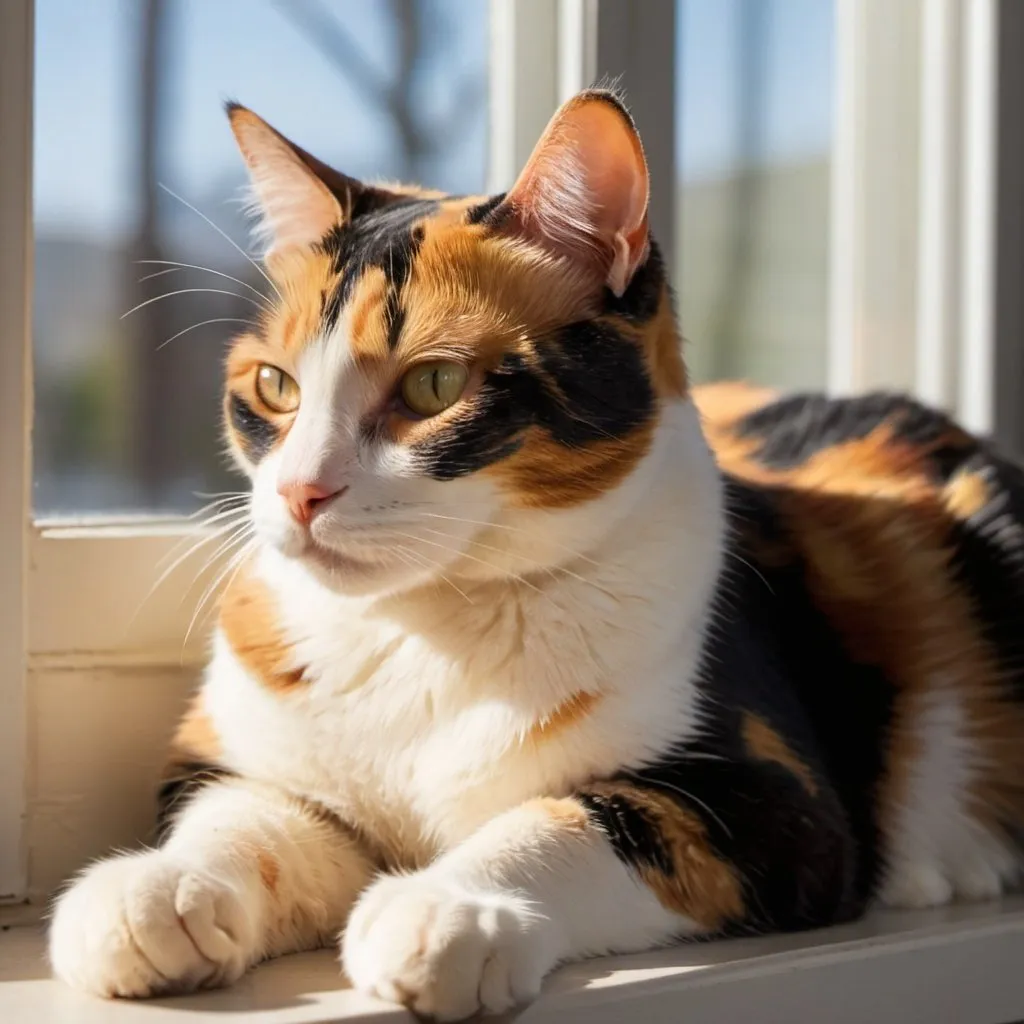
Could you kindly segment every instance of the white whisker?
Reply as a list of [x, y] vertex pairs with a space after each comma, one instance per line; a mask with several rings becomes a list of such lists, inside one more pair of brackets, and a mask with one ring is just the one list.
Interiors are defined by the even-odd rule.
[[160, 188], [172, 197], [181, 203], [202, 219], [236, 249], [261, 275], [273, 289], [279, 300], [283, 301], [283, 296], [271, 278], [258, 263], [236, 242], [221, 228], [193, 205], [162, 183], [158, 183]]
[[230, 572], [232, 575], [225, 586], [229, 587], [251, 553], [253, 549], [253, 536], [242, 537], [242, 546], [229, 560], [226, 567], [210, 585], [204, 593], [192, 616], [182, 644], [182, 657], [192, 632], [204, 608], [209, 600], [216, 592]]
[[224, 272], [200, 265], [179, 262], [177, 261], [149, 259], [135, 261], [139, 264], [164, 265], [171, 268], [149, 276], [158, 276], [158, 274], [187, 269], [196, 270], [211, 274], [238, 284], [252, 292], [265, 303], [269, 300], [265, 293], [247, 282]]
[[[195, 532], [200, 534], [195, 546], [197, 548], [219, 537], [245, 520], [247, 513], [247, 509], [230, 507], [218, 512], [205, 521], [195, 524]], [[179, 547], [183, 544], [188, 544], [193, 538], [194, 533], [190, 532], [177, 542], [170, 552], [163, 556], [157, 564], [158, 568], [166, 560], [173, 557]], [[218, 522], [222, 523], [217, 528], [209, 531], [203, 529]], [[233, 519], [234, 521], [222, 522], [226, 519]]]
[[[557, 579], [560, 574], [592, 587], [603, 593], [607, 593], [598, 584], [562, 566], [550, 567], [530, 559], [523, 555], [506, 551], [500, 548], [471, 538], [469, 543], [482, 549], [504, 555], [509, 555], [526, 563], [536, 571], [546, 572], [553, 579]], [[422, 531], [441, 537], [449, 536], [441, 531], [433, 530], [424, 527]]]
[[[125, 629], [125, 635], [129, 634], [141, 611], [163, 583], [171, 576], [174, 571], [204, 546], [221, 538], [227, 532], [237, 527], [236, 523], [230, 522], [210, 533], [202, 535], [189, 546], [188, 542], [193, 538], [187, 537], [177, 543], [160, 561], [161, 563], [169, 559], [174, 559], [159, 575], [135, 609]], [[199, 573], [198, 571], [184, 593], [187, 594], [194, 584]], [[183, 544], [187, 544], [186, 550], [174, 557]], [[160, 562], [156, 567], [160, 569]]]
[[148, 305], [164, 299], [190, 293], [205, 293], [226, 295], [234, 297], [242, 301], [247, 301], [261, 309], [263, 308], [256, 300], [248, 296], [222, 289], [202, 288], [197, 287], [177, 290], [152, 297], [138, 304], [118, 318], [122, 320]]
[[212, 324], [221, 323], [238, 323], [245, 324], [251, 327], [253, 326], [252, 322], [244, 318], [232, 317], [225, 317], [223, 318], [213, 318], [198, 322], [187, 327], [166, 339], [156, 346], [155, 351], [159, 351], [181, 336], [200, 327]]
[[[426, 517], [491, 528], [525, 535], [529, 537], [533, 534], [526, 529], [508, 524], [502, 524], [481, 520], [477, 520], [460, 517], [420, 511], [418, 515]], [[569, 554], [574, 558], [592, 565], [600, 568], [600, 563], [576, 550], [564, 545], [547, 541], [554, 547]]]
[[[450, 546], [443, 545], [437, 542], [413, 535], [397, 531], [391, 531], [396, 535], [415, 542], [432, 546], [448, 552], [460, 558], [464, 558], [482, 565], [497, 572], [499, 568], [493, 564]], [[520, 575], [513, 573], [508, 573], [509, 577], [539, 594], [543, 593], [542, 589]]]
[[453, 589], [471, 605], [476, 604], [470, 597], [440, 570], [440, 563], [429, 559], [420, 553], [413, 552], [404, 545], [398, 545], [392, 550], [405, 560], [415, 560], [412, 566], [428, 569], [434, 572], [442, 581]]
[[146, 281], [171, 273], [180, 272], [181, 268], [175, 267], [170, 268], [145, 275], [138, 279], [138, 283], [143, 283]]
[[701, 807], [712, 819], [716, 821], [730, 839], [732, 838], [732, 833], [721, 818], [703, 801], [684, 789], [666, 781], [641, 775], [626, 768], [623, 773], [635, 779], [644, 785], [665, 788], [675, 792], [687, 800], [691, 801]]

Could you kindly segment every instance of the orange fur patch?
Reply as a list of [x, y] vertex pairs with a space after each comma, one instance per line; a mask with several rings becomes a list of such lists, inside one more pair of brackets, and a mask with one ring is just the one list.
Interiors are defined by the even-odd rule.
[[535, 725], [530, 731], [528, 738], [535, 741], [548, 740], [554, 736], [584, 721], [600, 702], [601, 697], [589, 692], [581, 691], [559, 704], [552, 713]]
[[384, 313], [388, 284], [385, 274], [380, 268], [372, 267], [365, 271], [354, 291], [348, 307], [348, 339], [353, 358], [365, 373], [372, 372], [379, 363], [388, 361], [389, 349]]
[[[657, 314], [640, 330], [640, 339], [645, 355], [655, 393], [662, 399], [684, 398], [689, 388], [676, 319], [666, 286], [662, 293]], [[618, 317], [615, 326], [621, 332], [625, 333], [625, 323]]]
[[748, 713], [743, 716], [742, 735], [743, 741], [749, 753], [756, 759], [775, 763], [786, 769], [798, 779], [810, 796], [818, 795], [818, 785], [811, 770], [786, 743], [783, 738], [762, 719], [755, 715]]
[[672, 865], [672, 873], [666, 873], [649, 864], [639, 867], [639, 875], [666, 908], [686, 916], [706, 928], [713, 930], [744, 917], [745, 907], [742, 885], [734, 867], [719, 858], [709, 845], [704, 826], [698, 817], [666, 794], [627, 783], [602, 782], [589, 785], [586, 791], [602, 796], [618, 798], [636, 808], [656, 827]]
[[730, 427], [746, 416], [778, 399], [779, 395], [774, 390], [740, 381], [724, 381], [697, 385], [691, 393], [706, 427]]
[[220, 739], [212, 720], [204, 707], [202, 694], [198, 693], [192, 697], [172, 739], [170, 755], [172, 763], [183, 764], [193, 763], [208, 764], [217, 764], [222, 754], [222, 749]]
[[267, 264], [270, 275], [281, 297], [274, 306], [272, 314], [265, 318], [263, 334], [269, 349], [293, 359], [296, 353], [320, 335], [323, 295], [335, 287], [338, 279], [333, 269], [331, 258], [324, 253], [305, 249], [287, 249], [272, 255]]
[[653, 438], [653, 422], [641, 425], [624, 438], [594, 442], [583, 447], [571, 448], [556, 442], [537, 428], [528, 431], [525, 442], [517, 453], [487, 469], [504, 489], [509, 503], [524, 508], [566, 508], [597, 498], [621, 483], [648, 451]]
[[[680, 343], [667, 288], [663, 289], [657, 313], [643, 326], [615, 314], [601, 314], [601, 291], [595, 291], [592, 273], [568, 259], [559, 259], [530, 243], [464, 220], [478, 199], [447, 200], [417, 225], [423, 235], [401, 291], [402, 327], [397, 349], [390, 349], [387, 317], [389, 290], [385, 271], [375, 266], [364, 269], [346, 304], [343, 344], [348, 344], [363, 384], [361, 408], [350, 411], [357, 417], [377, 417], [395, 443], [422, 444], [466, 414], [484, 375], [513, 353], [539, 371], [533, 343], [571, 324], [599, 317], [637, 347], [658, 401], [675, 400], [686, 394], [687, 384]], [[228, 387], [277, 428], [279, 445], [296, 417], [264, 408], [254, 387], [258, 363], [269, 362], [294, 376], [298, 352], [321, 334], [323, 299], [340, 284], [330, 257], [318, 251], [287, 248], [274, 253], [267, 266], [280, 296], [263, 320], [260, 338], [245, 335], [234, 344], [228, 360]], [[512, 502], [522, 507], [564, 508], [595, 498], [618, 485], [649, 449], [656, 413], [625, 435], [574, 447], [552, 441], [544, 430], [527, 430], [515, 455], [490, 468]], [[388, 410], [405, 372], [418, 361], [455, 358], [470, 367], [470, 384], [463, 398], [442, 415], [418, 421]], [[228, 416], [228, 439], [240, 443]]]
[[264, 851], [260, 851], [257, 856], [257, 861], [260, 878], [265, 889], [272, 894], [276, 894], [281, 870], [280, 862], [274, 857]]
[[883, 423], [867, 436], [821, 449], [797, 465], [781, 469], [761, 464], [756, 457], [760, 438], [736, 438], [733, 425], [771, 396], [725, 385], [715, 390], [696, 388], [695, 397], [705, 417], [709, 439], [722, 467], [747, 482], [770, 488], [787, 529], [787, 539], [764, 542], [748, 537], [751, 552], [767, 566], [800, 560], [815, 603], [839, 634], [852, 660], [879, 668], [896, 689], [884, 775], [878, 794], [882, 831], [894, 829], [921, 749], [919, 722], [940, 683], [959, 701], [966, 719], [964, 738], [976, 745], [978, 765], [970, 795], [974, 816], [994, 831], [1000, 821], [1024, 821], [1024, 712], [1007, 695], [1000, 669], [981, 632], [973, 604], [949, 571], [955, 543], [951, 526], [980, 512], [991, 497], [983, 476], [959, 472], [944, 488], [936, 482], [928, 459], [935, 450], [967, 448], [971, 438], [955, 425], [923, 445], [899, 439], [895, 423]]
[[292, 648], [283, 634], [274, 596], [262, 581], [250, 572], [244, 570], [238, 573], [221, 599], [219, 622], [223, 634], [236, 656], [251, 674], [269, 688], [280, 693], [288, 693], [305, 682], [305, 667], [296, 665]]
[[562, 798], [542, 797], [530, 801], [524, 805], [527, 809], [535, 810], [545, 818], [570, 831], [577, 832], [584, 832], [589, 825], [589, 817], [585, 808], [575, 800], [571, 798]]
[[990, 499], [989, 487], [984, 478], [978, 474], [961, 472], [956, 474], [944, 488], [943, 497], [946, 508], [959, 519], [966, 521], [984, 509]]

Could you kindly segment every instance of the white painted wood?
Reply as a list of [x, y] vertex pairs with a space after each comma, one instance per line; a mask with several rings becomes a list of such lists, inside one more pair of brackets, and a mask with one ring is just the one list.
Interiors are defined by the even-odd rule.
[[490, 142], [487, 191], [496, 192], [509, 188], [528, 158], [558, 104], [559, 9], [553, 0], [490, 0], [491, 59], [490, 64]]
[[597, 55], [599, 0], [558, 0], [558, 102], [563, 102], [580, 90], [596, 84], [597, 74]]
[[863, 12], [855, 0], [835, 0], [835, 82], [834, 87], [830, 235], [830, 286], [828, 384], [830, 392], [841, 394], [853, 388], [858, 375], [856, 339], [860, 330], [860, 267], [858, 211], [859, 199], [858, 160], [861, 147], [860, 78], [857, 68], [857, 59], [863, 47]]
[[915, 382], [919, 65], [921, 0], [836, 0], [836, 72], [833, 132], [830, 264], [829, 390], [838, 395], [877, 387], [912, 389]]
[[30, 671], [29, 725], [32, 738], [27, 787], [25, 843], [29, 861], [27, 896], [43, 909], [59, 886], [85, 864], [115, 848], [129, 847], [153, 837], [157, 790], [172, 735], [198, 677], [198, 669], [168, 664], [151, 666], [62, 664], [52, 662], [35, 664]]
[[31, 220], [33, 37], [33, 0], [5, 0], [0, 6], [0, 247], [0, 353], [3, 371], [0, 375], [0, 407], [4, 417], [0, 433], [0, 468], [4, 477], [0, 493], [0, 650], [4, 651], [0, 672], [0, 871], [0, 902], [20, 899], [26, 887], [26, 864], [23, 834], [26, 747], [25, 668], [25, 610], [26, 541], [30, 503], [31, 339], [32, 243]]
[[925, 401], [953, 413], [957, 407], [960, 327], [961, 219], [961, 172], [963, 64], [962, 57], [962, 0], [931, 0], [922, 7], [921, 102], [921, 145], [918, 180], [920, 206], [918, 253], [916, 394]]
[[963, 0], [964, 123], [962, 219], [961, 340], [957, 414], [968, 428], [986, 434], [994, 426], [995, 352], [994, 317], [995, 285], [996, 112], [997, 92], [997, 0]]
[[93, 525], [47, 525], [34, 527], [29, 538], [31, 562], [28, 580], [29, 606], [32, 610], [28, 626], [28, 647], [32, 664], [127, 665], [194, 665], [205, 659], [207, 634], [214, 612], [214, 591], [200, 610], [203, 595], [228, 571], [230, 551], [217, 553], [222, 541], [208, 531], [173, 520], [147, 522], [141, 519], [135, 523], [127, 521]]
[[[1024, 953], [1024, 904], [1018, 898], [1005, 903], [910, 914], [878, 914], [851, 926], [798, 935], [683, 946], [635, 956], [597, 959], [563, 968], [549, 979], [540, 998], [528, 1007], [488, 1020], [529, 1024], [615, 1024], [639, 1019], [646, 1024], [721, 1024], [738, 1020], [755, 1024], [999, 1024], [1024, 1019], [1024, 974], [1018, 968]], [[233, 1017], [269, 1024], [326, 1024], [339, 1021], [415, 1021], [407, 1011], [362, 997], [345, 987], [333, 950], [294, 956], [267, 963], [227, 990], [152, 1002], [102, 1001], [72, 993], [46, 976], [41, 932], [22, 926], [0, 934], [0, 1019], [12, 1021], [73, 1021], [77, 1024], [159, 1024], [173, 1013], [186, 1013], [190, 1024], [220, 1024]]]

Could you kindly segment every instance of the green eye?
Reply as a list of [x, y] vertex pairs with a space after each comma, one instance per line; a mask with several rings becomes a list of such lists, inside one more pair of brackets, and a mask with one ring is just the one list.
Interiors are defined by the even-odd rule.
[[461, 397], [468, 379], [468, 370], [462, 364], [449, 361], [424, 362], [408, 371], [401, 382], [401, 392], [404, 402], [412, 412], [424, 417], [434, 416], [451, 406]]
[[299, 387], [292, 377], [277, 367], [267, 364], [262, 364], [258, 367], [256, 379], [256, 392], [261, 401], [271, 410], [278, 413], [290, 413], [298, 408], [300, 397]]

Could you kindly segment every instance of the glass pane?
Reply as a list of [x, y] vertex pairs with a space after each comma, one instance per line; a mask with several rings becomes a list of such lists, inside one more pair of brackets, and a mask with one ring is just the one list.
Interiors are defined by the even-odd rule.
[[826, 366], [829, 183], [833, 89], [833, 0], [678, 0], [677, 76], [679, 217], [676, 284], [691, 373], [696, 381], [738, 377], [784, 388], [823, 386]]
[[[480, 191], [485, 185], [488, 4], [475, 0], [36, 0], [35, 221], [35, 510], [40, 514], [187, 509], [199, 503], [195, 493], [237, 488], [224, 459], [219, 427], [220, 365], [226, 339], [256, 310], [252, 300], [263, 281], [241, 253], [203, 218], [207, 216], [245, 249], [249, 234], [237, 198], [245, 176], [221, 106], [228, 97], [250, 106], [303, 147], [352, 175], [411, 180], [457, 192]], [[210, 268], [227, 277], [157, 262], [172, 261]], [[202, 214], [160, 189], [163, 183]]]

